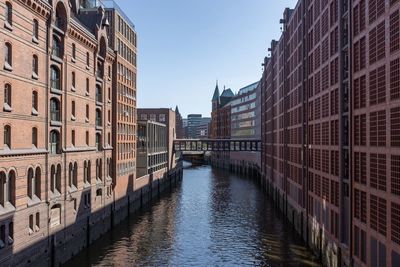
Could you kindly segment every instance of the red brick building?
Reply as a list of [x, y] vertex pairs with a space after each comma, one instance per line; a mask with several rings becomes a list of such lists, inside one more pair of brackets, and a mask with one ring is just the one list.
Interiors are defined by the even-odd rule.
[[[103, 209], [113, 203], [112, 176], [112, 101], [113, 67], [115, 55], [108, 45], [107, 22], [103, 8], [93, 7], [79, 1], [16, 1], [0, 0], [0, 7], [0, 28], [0, 47], [2, 58], [0, 62], [1, 109], [0, 116], [0, 132], [2, 137], [0, 147], [0, 265], [26, 265], [33, 261], [48, 262], [56, 258], [61, 262], [67, 259], [108, 229], [108, 225], [103, 223], [103, 218], [110, 215], [110, 209]], [[67, 243], [74, 244], [67, 249], [63, 246]]]
[[294, 9], [286, 9], [282, 20], [283, 32], [280, 39], [271, 43], [270, 56], [265, 59], [262, 81], [262, 172], [267, 182], [267, 187], [287, 216], [314, 250], [320, 253], [326, 263], [335, 266], [351, 266], [400, 266], [400, 216], [400, 200], [398, 192], [400, 150], [397, 149], [400, 129], [398, 122], [400, 106], [399, 98], [400, 64], [399, 54], [400, 46], [399, 23], [400, 1], [359, 0], [355, 1], [321, 0], [299, 1]]
[[[231, 139], [231, 107], [229, 102], [234, 96], [233, 92], [229, 89], [224, 89], [221, 95], [220, 94], [218, 84], [217, 84], [213, 94], [212, 103], [212, 107], [210, 129], [210, 134], [209, 132], [210, 139]], [[229, 168], [230, 162], [229, 152], [212, 152], [212, 163], [222, 167]]]

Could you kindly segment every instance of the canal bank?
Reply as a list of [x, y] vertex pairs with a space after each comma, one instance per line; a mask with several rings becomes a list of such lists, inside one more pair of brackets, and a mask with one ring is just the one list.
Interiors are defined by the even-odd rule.
[[185, 169], [181, 185], [173, 189], [170, 194], [165, 194], [162, 198], [157, 199], [134, 215], [106, 234], [87, 249], [75, 256], [72, 261], [68, 262], [65, 266], [238, 266], [243, 265], [268, 266], [319, 266], [300, 238], [291, 226], [283, 221], [281, 215], [258, 186], [252, 181], [241, 176], [207, 166]]

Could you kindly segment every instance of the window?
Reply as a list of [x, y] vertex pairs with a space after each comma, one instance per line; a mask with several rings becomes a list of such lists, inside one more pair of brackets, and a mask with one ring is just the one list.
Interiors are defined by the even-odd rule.
[[60, 193], [61, 191], [61, 166], [60, 164], [56, 166], [54, 165], [51, 166], [51, 179], [50, 188], [52, 193]]
[[96, 133], [96, 147], [97, 151], [100, 151], [101, 149], [101, 135], [100, 133]]
[[6, 4], [5, 10], [5, 14], [6, 24], [7, 22], [9, 26], [12, 26], [13, 21], [12, 20], [13, 11], [12, 6], [8, 1]]
[[39, 146], [38, 145], [38, 139], [37, 141], [38, 137], [37, 128], [33, 127], [35, 128], [32, 128], [32, 145], [35, 147]]
[[6, 43], [5, 45], [4, 56], [5, 63], [4, 68], [7, 70], [11, 71], [12, 69], [12, 45], [10, 43]]
[[111, 90], [109, 86], [108, 91], [108, 100], [111, 101]]
[[54, 35], [53, 38], [53, 44], [52, 55], [58, 58], [62, 58], [62, 47], [60, 38]]
[[89, 121], [89, 105], [86, 105], [86, 120]]
[[72, 72], [71, 75], [71, 79], [72, 91], [75, 91], [76, 83], [76, 79], [75, 72]]
[[77, 186], [77, 179], [78, 167], [76, 161], [74, 164], [70, 163], [69, 166], [69, 178], [68, 183], [69, 187], [75, 187], [76, 190]]
[[90, 184], [91, 180], [91, 162], [89, 161], [85, 161], [84, 164], [84, 183], [86, 184]]
[[86, 63], [87, 67], [90, 67], [90, 55], [88, 51], [86, 54]]
[[41, 213], [37, 212], [35, 217], [36, 217], [35, 231], [39, 231], [40, 227], [40, 214]]
[[60, 146], [60, 140], [59, 133], [56, 131], [51, 131], [50, 136], [50, 153], [53, 154], [58, 154], [60, 153], [60, 149], [59, 144]]
[[29, 198], [33, 200], [36, 198], [36, 199], [40, 199], [40, 168], [37, 168], [36, 171], [36, 175], [31, 167], [28, 171], [28, 175], [27, 180], [28, 178], [28, 184], [27, 193]]
[[72, 59], [75, 60], [76, 60], [76, 46], [74, 42], [72, 45]]
[[75, 146], [75, 130], [72, 130], [71, 133], [71, 141], [73, 146]]
[[90, 92], [90, 83], [88, 77], [86, 80], [86, 94], [88, 95]]
[[102, 116], [101, 111], [100, 109], [96, 109], [96, 126], [101, 127], [102, 125]]
[[5, 148], [11, 149], [11, 127], [8, 125], [7, 124], [4, 128], [4, 144]]
[[37, 78], [38, 76], [38, 59], [37, 55], [33, 55], [32, 62], [32, 74], [34, 78]]
[[37, 20], [35, 18], [33, 21], [33, 40], [34, 42], [38, 42], [39, 34], [39, 25]]
[[60, 104], [58, 99], [54, 98], [53, 97], [50, 101], [50, 110], [51, 120], [53, 121], [57, 121], [57, 122], [61, 121], [60, 110]]
[[102, 161], [103, 160], [99, 159], [97, 160], [96, 161], [96, 179], [100, 181], [102, 181]]
[[101, 103], [102, 101], [103, 103], [102, 98], [102, 89], [100, 85], [96, 85], [96, 101]]
[[89, 133], [90, 132], [86, 131], [86, 145], [89, 146]]
[[29, 233], [30, 235], [33, 234], [34, 231], [33, 227], [34, 229], [34, 219], [32, 213], [29, 217]]
[[16, 176], [14, 171], [12, 169], [7, 176], [4, 172], [0, 172], [0, 205], [4, 207], [8, 204], [15, 206], [15, 180]]
[[38, 110], [38, 95], [37, 91], [33, 91], [32, 94], [32, 107], [33, 111], [37, 112]]
[[12, 101], [12, 89], [10, 84], [5, 84], [4, 91], [4, 109], [6, 109], [6, 111], [11, 111]]
[[59, 69], [57, 67], [53, 66], [51, 66], [51, 87], [52, 89], [61, 90], [60, 73]]
[[75, 108], [76, 104], [75, 106], [75, 101], [72, 101], [71, 103], [71, 107], [72, 119], [75, 120], [76, 110], [76, 106]]

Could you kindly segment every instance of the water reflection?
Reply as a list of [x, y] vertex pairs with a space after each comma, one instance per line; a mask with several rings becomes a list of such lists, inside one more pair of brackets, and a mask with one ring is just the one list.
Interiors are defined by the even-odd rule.
[[182, 186], [176, 189], [170, 194], [153, 203], [153, 206], [126, 222], [97, 242], [90, 248], [74, 258], [67, 266], [249, 266], [319, 266], [308, 251], [292, 231], [291, 227], [284, 224], [265, 197], [251, 181], [234, 176], [222, 171], [212, 169], [208, 167], [200, 167], [185, 170]]

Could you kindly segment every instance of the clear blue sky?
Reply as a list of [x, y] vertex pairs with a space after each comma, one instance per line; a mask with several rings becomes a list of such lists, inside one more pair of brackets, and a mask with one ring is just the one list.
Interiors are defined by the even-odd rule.
[[272, 39], [280, 37], [280, 27], [279, 20], [282, 16], [285, 7], [294, 7], [297, 1], [293, 0], [115, 0], [135, 24], [138, 35], [138, 107], [173, 107], [177, 105], [184, 116], [191, 113], [199, 113], [210, 117], [211, 100], [217, 78], [221, 89], [225, 86], [235, 91], [260, 79], [262, 72], [261, 64]]

